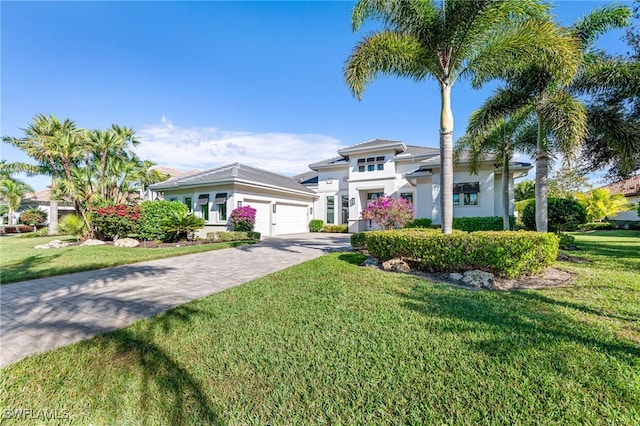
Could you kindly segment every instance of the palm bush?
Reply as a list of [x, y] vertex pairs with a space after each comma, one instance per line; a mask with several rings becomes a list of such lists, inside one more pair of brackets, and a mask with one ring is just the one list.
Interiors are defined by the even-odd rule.
[[86, 230], [86, 225], [83, 219], [79, 216], [75, 214], [67, 215], [62, 217], [58, 224], [58, 230], [60, 233], [67, 234], [71, 235], [75, 237], [79, 240], [84, 234]]
[[160, 226], [162, 230], [166, 235], [168, 240], [175, 241], [185, 240], [192, 236], [196, 230], [204, 227], [204, 219], [196, 217], [193, 213], [182, 211], [172, 211], [167, 218], [162, 220]]

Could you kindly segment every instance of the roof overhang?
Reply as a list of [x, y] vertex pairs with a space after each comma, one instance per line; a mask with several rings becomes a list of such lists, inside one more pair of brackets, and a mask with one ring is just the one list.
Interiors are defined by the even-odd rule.
[[222, 180], [195, 184], [177, 184], [162, 186], [162, 184], [157, 184], [151, 189], [155, 191], [162, 192], [169, 190], [177, 190], [193, 188], [196, 189], [198, 188], [232, 184], [240, 184], [254, 188], [269, 189], [277, 192], [294, 194], [311, 197], [315, 199], [320, 198], [314, 192], [298, 190], [274, 185], [265, 184], [253, 181], [236, 178]]
[[383, 151], [393, 150], [397, 153], [403, 152], [407, 149], [406, 145], [402, 142], [398, 141], [389, 141], [386, 143], [381, 143], [374, 146], [355, 146], [341, 149], [337, 151], [340, 155], [347, 156], [351, 154], [355, 154], [368, 152]]

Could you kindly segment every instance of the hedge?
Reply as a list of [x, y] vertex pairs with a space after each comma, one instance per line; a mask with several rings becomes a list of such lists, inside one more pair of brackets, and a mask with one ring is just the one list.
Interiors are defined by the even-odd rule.
[[[503, 218], [500, 216], [490, 216], [488, 217], [453, 217], [453, 229], [456, 229], [469, 232], [482, 231], [503, 231]], [[515, 218], [511, 215], [509, 219], [510, 225], [510, 229], [513, 230], [515, 225]]]
[[404, 226], [404, 228], [430, 228], [432, 224], [432, 220], [428, 218], [417, 218], [407, 222]]
[[519, 231], [481, 231], [470, 233], [455, 231], [451, 234], [443, 234], [437, 230], [414, 229], [390, 231], [375, 231], [366, 233], [365, 240], [367, 249], [371, 255], [383, 261], [395, 258], [401, 258], [418, 262], [420, 269], [431, 272], [447, 272], [476, 269], [484, 270], [503, 277], [512, 278], [539, 272], [554, 262], [557, 256], [559, 247], [559, 238], [556, 234]]
[[310, 232], [321, 232], [323, 228], [324, 223], [323, 220], [319, 219], [313, 219], [309, 222], [309, 226]]
[[[548, 219], [548, 232], [571, 231], [576, 231], [582, 224], [586, 223], [587, 217], [586, 209], [575, 199], [558, 198], [548, 197], [548, 209], [547, 213]], [[529, 230], [536, 230], [535, 209], [535, 202], [526, 205], [521, 219], [525, 226]]]
[[322, 229], [322, 232], [329, 233], [347, 233], [348, 231], [348, 226], [346, 225], [324, 225]]
[[358, 233], [355, 233], [351, 235], [350, 240], [352, 247], [356, 248], [357, 249], [364, 249], [365, 247], [365, 241], [366, 233], [362, 232]]
[[260, 232], [250, 231], [221, 231], [217, 232], [213, 232], [207, 233], [207, 240], [223, 242], [242, 241], [260, 241], [261, 236]]

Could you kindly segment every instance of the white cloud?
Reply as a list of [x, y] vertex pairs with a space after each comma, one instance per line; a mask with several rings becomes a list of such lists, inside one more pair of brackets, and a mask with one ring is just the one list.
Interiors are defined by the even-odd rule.
[[222, 130], [214, 127], [179, 127], [163, 116], [160, 124], [144, 127], [136, 133], [141, 141], [136, 151], [141, 158], [153, 161], [159, 165], [168, 166], [184, 171], [196, 168], [204, 170], [237, 162], [247, 165], [286, 175], [292, 175], [308, 171], [308, 164], [336, 156], [336, 151], [345, 146], [338, 140], [329, 136], [318, 134], [274, 133], [260, 133]]

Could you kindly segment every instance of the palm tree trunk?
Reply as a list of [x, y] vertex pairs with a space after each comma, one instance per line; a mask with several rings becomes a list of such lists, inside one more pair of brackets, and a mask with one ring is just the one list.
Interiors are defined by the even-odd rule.
[[506, 231], [510, 230], [510, 208], [509, 210], [510, 202], [509, 192], [510, 170], [509, 163], [510, 159], [509, 150], [509, 146], [508, 141], [504, 147], [503, 156], [501, 189], [502, 193], [502, 206], [503, 226], [503, 230]]
[[536, 228], [538, 232], [547, 232], [548, 228], [548, 215], [547, 192], [548, 158], [546, 143], [544, 133], [544, 127], [540, 115], [538, 115], [537, 155], [536, 156], [535, 198]]
[[453, 204], [453, 124], [454, 124], [451, 106], [451, 86], [446, 80], [440, 83], [441, 95], [441, 112], [440, 135], [440, 193], [442, 233], [447, 234], [452, 234]]

